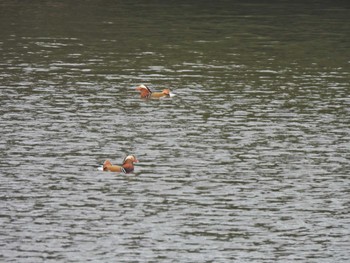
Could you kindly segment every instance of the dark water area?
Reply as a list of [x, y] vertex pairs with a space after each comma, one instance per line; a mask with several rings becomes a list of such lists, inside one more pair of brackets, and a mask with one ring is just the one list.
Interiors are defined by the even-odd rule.
[[[345, 1], [69, 1], [0, 1], [0, 262], [350, 262], [350, 209], [350, 4]], [[117, 164], [129, 153], [136, 155], [139, 160], [133, 174], [126, 175], [103, 172], [98, 169], [106, 158]], [[144, 83], [154, 90], [171, 89], [175, 97], [156, 100], [142, 100], [134, 88]]]

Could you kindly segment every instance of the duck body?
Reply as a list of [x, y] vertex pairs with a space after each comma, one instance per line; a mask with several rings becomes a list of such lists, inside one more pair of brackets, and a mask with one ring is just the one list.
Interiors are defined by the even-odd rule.
[[123, 163], [122, 165], [114, 165], [108, 160], [106, 160], [103, 164], [103, 171], [117, 172], [126, 174], [130, 173], [134, 171], [134, 163], [138, 162], [138, 161], [134, 155], [128, 155], [128, 156], [124, 158]]
[[140, 97], [146, 99], [151, 98], [155, 98], [170, 97], [171, 93], [169, 89], [165, 89], [161, 92], [152, 92], [148, 87], [144, 85], [139, 85], [141, 86], [136, 87], [136, 90], [140, 92]]

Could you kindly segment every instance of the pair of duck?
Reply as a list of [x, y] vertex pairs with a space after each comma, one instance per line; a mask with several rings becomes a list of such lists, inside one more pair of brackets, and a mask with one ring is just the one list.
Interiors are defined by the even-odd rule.
[[[122, 165], [114, 165], [108, 160], [106, 160], [103, 164], [103, 171], [108, 171], [112, 172], [125, 173], [123, 174], [132, 173], [134, 170], [134, 163], [137, 163], [138, 161], [135, 155], [129, 155], [124, 158]], [[173, 96], [169, 89], [164, 89], [163, 91], [159, 92], [153, 92], [145, 85], [141, 85], [137, 87], [136, 86], [136, 90], [140, 92], [140, 97], [144, 99], [154, 98], [171, 97]]]

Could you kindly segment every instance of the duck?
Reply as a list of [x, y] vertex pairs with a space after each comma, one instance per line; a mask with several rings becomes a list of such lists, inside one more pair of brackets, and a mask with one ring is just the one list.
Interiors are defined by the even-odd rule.
[[136, 90], [140, 92], [140, 97], [143, 98], [147, 99], [150, 98], [155, 98], [170, 97], [172, 96], [172, 92], [171, 94], [170, 89], [165, 89], [161, 92], [152, 92], [147, 86], [143, 84], [137, 87], [136, 86]]
[[103, 171], [117, 172], [126, 174], [131, 173], [134, 171], [134, 163], [137, 163], [138, 161], [135, 155], [129, 155], [124, 158], [122, 165], [113, 165], [110, 160], [106, 160], [103, 164]]

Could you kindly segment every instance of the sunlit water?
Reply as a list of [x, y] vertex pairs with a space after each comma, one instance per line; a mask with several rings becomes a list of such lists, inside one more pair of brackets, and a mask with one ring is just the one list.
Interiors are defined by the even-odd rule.
[[[333, 5], [326, 2], [307, 4], [285, 2], [276, 5], [250, 1], [243, 4], [228, 2], [162, 2], [108, 3], [104, 1], [52, 1], [29, 3], [2, 1], [0, 5], [0, 83], [1, 123], [0, 159], [1, 201], [0, 260], [6, 262], [348, 262], [350, 225], [349, 212], [350, 167], [349, 6], [341, 2]], [[117, 164], [129, 153], [136, 155], [141, 162], [136, 165], [134, 174], [122, 175], [102, 172], [98, 169], [106, 158]], [[141, 100], [134, 88], [140, 84], [148, 84], [153, 91], [169, 87], [176, 96], [159, 100]]]

